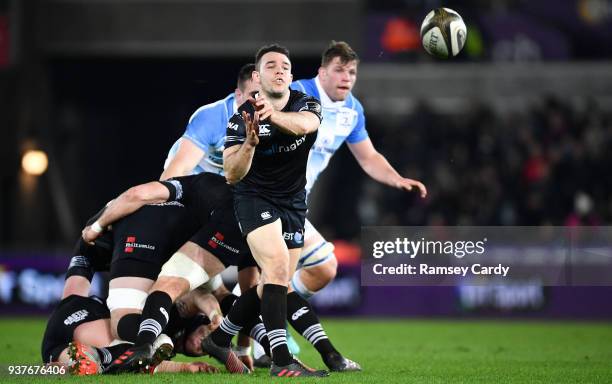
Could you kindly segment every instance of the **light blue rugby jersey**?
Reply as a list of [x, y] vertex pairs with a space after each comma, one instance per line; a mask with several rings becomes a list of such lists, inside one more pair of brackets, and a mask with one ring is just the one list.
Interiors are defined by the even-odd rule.
[[365, 127], [365, 117], [362, 105], [351, 93], [344, 102], [333, 102], [327, 95], [318, 83], [318, 78], [312, 78], [295, 81], [290, 88], [303, 92], [320, 100], [322, 107], [322, 122], [319, 128], [317, 139], [310, 152], [307, 167], [307, 182], [306, 189], [308, 194], [319, 175], [327, 166], [333, 154], [345, 141], [349, 143], [357, 143], [369, 137]]
[[[234, 93], [232, 93], [225, 98], [210, 104], [205, 105], [196, 110], [190, 118], [185, 132], [181, 138], [186, 138], [190, 140], [204, 151], [205, 155], [195, 168], [192, 170], [191, 174], [197, 174], [203, 172], [208, 172], [223, 175], [223, 154], [227, 124], [232, 115], [236, 112], [235, 99]], [[174, 143], [169, 152], [163, 168], [165, 169], [176, 154], [179, 148], [179, 139]]]

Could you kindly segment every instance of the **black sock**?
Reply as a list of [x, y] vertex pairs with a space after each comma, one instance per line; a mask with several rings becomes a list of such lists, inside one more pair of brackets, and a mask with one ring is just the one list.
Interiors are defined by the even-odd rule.
[[169, 320], [169, 315], [172, 305], [171, 297], [167, 293], [160, 291], [155, 291], [148, 296], [143, 309], [139, 330], [135, 345], [140, 346], [148, 343], [152, 344], [155, 340], [164, 330]]
[[138, 334], [141, 321], [141, 314], [132, 313], [122, 316], [117, 325], [117, 332], [120, 339], [126, 341], [133, 343], [135, 342]]
[[236, 299], [228, 314], [224, 318], [220, 326], [210, 336], [214, 343], [220, 346], [229, 346], [233, 337], [247, 324], [259, 316], [260, 308], [260, 300], [257, 294], [257, 287], [252, 287]]
[[308, 301], [303, 298], [296, 292], [292, 292], [287, 297], [287, 320], [292, 327], [312, 344], [323, 357], [332, 352], [338, 353], [329, 340], [319, 321], [317, 316]]
[[287, 346], [286, 337], [287, 294], [287, 286], [271, 284], [265, 284], [263, 287], [263, 293], [261, 303], [261, 314], [267, 333], [273, 361], [277, 366], [283, 366], [287, 365], [291, 362], [292, 358]]
[[227, 316], [231, 309], [234, 303], [238, 298], [239, 297], [233, 294], [229, 294], [221, 300], [220, 304], [220, 308], [223, 316]]
[[260, 344], [264, 350], [267, 356], [271, 356], [270, 348], [266, 330], [264, 324], [259, 317], [241, 329], [240, 333], [249, 336]]
[[102, 368], [105, 369], [109, 365], [123, 353], [132, 346], [128, 343], [122, 343], [113, 346], [101, 348], [95, 348], [99, 354], [102, 364]]

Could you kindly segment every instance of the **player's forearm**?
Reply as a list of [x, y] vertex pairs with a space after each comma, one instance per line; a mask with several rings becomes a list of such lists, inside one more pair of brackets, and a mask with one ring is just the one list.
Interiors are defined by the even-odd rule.
[[188, 365], [188, 363], [170, 361], [166, 360], [160, 363], [155, 369], [155, 373], [173, 373], [186, 372], [190, 372]]
[[238, 151], [228, 155], [224, 155], [224, 171], [227, 181], [231, 184], [237, 184], [249, 172], [255, 151], [255, 147], [245, 143], [243, 143]]
[[279, 129], [285, 133], [300, 136], [316, 131], [320, 124], [319, 119], [313, 114], [309, 112], [280, 112], [276, 111], [270, 118], [270, 121], [276, 125]]
[[159, 180], [165, 180], [172, 177], [186, 176], [198, 165], [205, 153], [191, 141], [189, 139], [183, 138], [176, 156], [171, 160], [167, 167], [163, 172]]
[[163, 172], [160, 177], [160, 180], [166, 180], [170, 178], [175, 177], [184, 176], [188, 174], [190, 170], [194, 168], [194, 167], [189, 168], [189, 164], [184, 164], [186, 163], [172, 161], [168, 166]]
[[402, 178], [400, 174], [393, 168], [383, 155], [377, 152], [366, 160], [359, 162], [362, 168], [370, 177], [379, 182], [390, 186], [395, 187], [398, 180]]
[[130, 214], [136, 211], [145, 205], [165, 202], [168, 198], [168, 190], [164, 186], [157, 182], [149, 183], [133, 187], [123, 193], [109, 204], [106, 209], [97, 221], [101, 227], [105, 227]]

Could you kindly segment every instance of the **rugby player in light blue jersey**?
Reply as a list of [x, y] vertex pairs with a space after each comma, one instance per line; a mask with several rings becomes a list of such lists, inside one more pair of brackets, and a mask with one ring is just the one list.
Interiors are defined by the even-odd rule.
[[[426, 197], [427, 189], [421, 182], [402, 177], [374, 147], [365, 128], [364, 109], [360, 102], [352, 95], [351, 91], [357, 79], [358, 56], [346, 42], [332, 42], [323, 53], [321, 65], [315, 78], [295, 81], [291, 87], [321, 100], [323, 120], [319, 128], [317, 140], [311, 149], [307, 166], [307, 182], [306, 189], [309, 193], [320, 173], [325, 169], [336, 150], [345, 142], [362, 169], [371, 177], [377, 181], [392, 187], [409, 191], [418, 187], [422, 198]], [[293, 289], [306, 298], [311, 296], [331, 282], [336, 274], [337, 262], [333, 252], [334, 246], [325, 240], [307, 219], [306, 223], [304, 244], [297, 269], [291, 281]]]
[[174, 144], [170, 150], [164, 166], [164, 171], [159, 179], [163, 180], [173, 177], [209, 172], [223, 175], [223, 154], [227, 124], [230, 118], [237, 110], [238, 106], [242, 105], [255, 92], [259, 90], [259, 86], [252, 81], [252, 73], [255, 68], [254, 64], [246, 64], [240, 70], [235, 91], [226, 97], [213, 103], [205, 105], [197, 109], [190, 118], [185, 133]]

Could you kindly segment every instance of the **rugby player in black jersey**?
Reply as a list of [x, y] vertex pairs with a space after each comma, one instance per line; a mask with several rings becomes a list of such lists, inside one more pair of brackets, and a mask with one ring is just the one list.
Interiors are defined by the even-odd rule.
[[[132, 345], [127, 343], [114, 344], [110, 324], [110, 312], [102, 300], [95, 296], [89, 296], [90, 282], [95, 272], [108, 271], [111, 261], [113, 245], [112, 233], [107, 232], [92, 245], [86, 244], [82, 239], [78, 241], [68, 269], [61, 302], [57, 306], [49, 318], [42, 342], [41, 350], [43, 363], [57, 363], [68, 366], [71, 374], [80, 375], [97, 374]], [[148, 368], [157, 372], [217, 372], [216, 368], [203, 362], [185, 363], [176, 363], [164, 361], [172, 352], [172, 345], [176, 345], [175, 352], [196, 356], [203, 355], [199, 340], [217, 326], [220, 319], [216, 318], [214, 324], [199, 312], [213, 314], [220, 308], [217, 301], [211, 294], [198, 290], [187, 296], [183, 297], [177, 305], [183, 307], [181, 315], [175, 307], [171, 314], [170, 340], [159, 340], [156, 346], [156, 353]]]
[[[130, 188], [111, 203], [94, 223], [83, 230], [83, 238], [90, 243], [100, 235], [102, 229], [119, 218], [125, 217], [113, 225], [114, 251], [107, 303], [111, 311], [112, 327], [119, 339], [134, 341], [145, 348], [147, 357], [151, 355], [151, 344], [166, 325], [172, 304], [180, 294], [172, 298], [166, 292], [157, 291], [153, 285], [155, 280], [174, 279], [184, 283], [188, 287], [183, 293], [193, 290], [224, 269], [228, 265], [249, 265], [252, 259], [247, 252], [240, 252], [241, 247], [249, 251], [240, 234], [233, 214], [231, 193], [223, 177], [211, 174], [201, 174], [160, 182], [153, 182]], [[173, 253], [179, 248], [198, 247], [199, 252]], [[199, 239], [191, 239], [197, 242], [184, 244], [199, 229]], [[222, 302], [228, 308], [233, 298], [228, 297], [229, 304]], [[211, 242], [213, 238], [224, 246]], [[219, 241], [222, 231], [226, 236]], [[126, 370], [130, 370], [129, 364], [125, 364]], [[146, 297], [151, 289], [153, 294]], [[110, 371], [115, 370], [111, 364]]]
[[203, 347], [213, 356], [221, 358], [226, 354], [232, 338], [259, 309], [266, 329], [272, 355], [271, 375], [287, 377], [300, 376], [327, 376], [326, 371], [313, 371], [305, 367], [292, 357], [287, 347], [285, 324], [287, 305], [288, 282], [295, 269], [303, 242], [304, 224], [306, 212], [305, 192], [306, 176], [306, 164], [310, 148], [316, 139], [316, 133], [321, 121], [321, 108], [318, 100], [289, 88], [292, 80], [291, 67], [288, 49], [278, 45], [269, 45], [261, 48], [256, 54], [253, 81], [261, 86], [261, 91], [252, 102], [251, 108], [242, 108], [229, 120], [224, 153], [224, 171], [228, 182], [233, 185], [235, 214], [242, 232], [256, 261], [262, 270], [262, 279], [259, 286], [246, 291], [234, 305], [230, 316], [225, 318], [220, 328], [204, 341]]
[[[126, 217], [113, 226], [114, 238], [119, 242], [118, 246], [112, 247], [115, 251], [115, 266], [115, 277], [120, 275], [126, 288], [138, 276], [143, 276], [150, 281], [154, 272], [159, 270], [159, 263], [165, 260], [171, 248], [166, 244], [173, 243], [176, 248], [176, 228], [168, 228], [170, 222], [186, 233], [178, 233], [183, 239], [193, 231], [193, 227], [176, 218], [189, 217], [191, 187], [201, 186], [208, 190], [212, 188], [228, 188], [222, 177], [209, 175], [179, 178], [165, 182], [154, 182], [131, 188], [115, 200], [97, 221], [98, 226], [102, 227], [142, 206], [140, 210]], [[191, 265], [188, 274], [204, 265], [206, 274], [214, 275], [229, 265], [238, 265], [239, 273], [253, 266], [254, 262], [240, 233], [232, 207], [227, 205], [230, 198], [213, 211], [208, 223], [179, 250], [180, 255], [197, 261], [198, 266]], [[351, 362], [334, 349], [310, 304], [297, 295], [291, 302], [293, 308], [310, 314], [296, 317], [287, 315], [288, 322], [315, 346], [327, 366], [334, 371], [351, 371]], [[124, 288], [121, 292], [122, 296], [120, 304], [111, 300], [115, 318], [113, 330], [122, 340], [135, 341], [140, 330], [149, 331], [149, 327], [140, 327], [156, 319], [140, 315], [143, 306], [139, 297], [147, 292], [139, 292], [135, 295]], [[151, 290], [160, 292], [156, 296], [171, 297], [171, 301], [190, 290], [190, 276], [161, 273]], [[248, 346], [248, 334], [261, 343], [267, 355], [271, 355], [265, 329], [257, 317], [259, 313], [258, 307], [252, 314], [252, 320], [241, 330], [242, 340], [237, 340], [240, 346]], [[229, 351], [225, 357], [213, 356], [224, 363], [230, 372], [247, 374], [252, 367], [252, 360], [242, 347], [235, 353]], [[223, 314], [227, 314], [236, 297], [226, 292], [223, 297], [216, 295], [220, 302]], [[140, 252], [135, 247], [134, 241], [130, 242], [127, 254], [124, 238], [129, 237], [141, 237], [150, 241]], [[125, 360], [124, 368], [118, 369], [128, 371], [133, 368], [135, 359], [141, 359], [146, 366], [149, 352], [142, 354], [132, 354], [133, 359]], [[89, 243], [101, 234], [93, 230], [95, 223], [84, 229], [83, 236]], [[183, 208], [177, 201], [168, 201], [164, 204], [143, 205], [148, 202], [159, 202], [176, 197], [187, 205]], [[186, 182], [197, 177], [207, 179], [208, 183]], [[329, 359], [328, 350], [333, 350], [339, 359]], [[163, 327], [161, 322], [152, 335], [158, 335]], [[143, 307], [151, 307], [149, 295]], [[107, 237], [109, 232], [102, 232], [102, 236]], [[152, 248], [160, 254], [154, 256]], [[218, 290], [224, 287], [220, 283]]]

